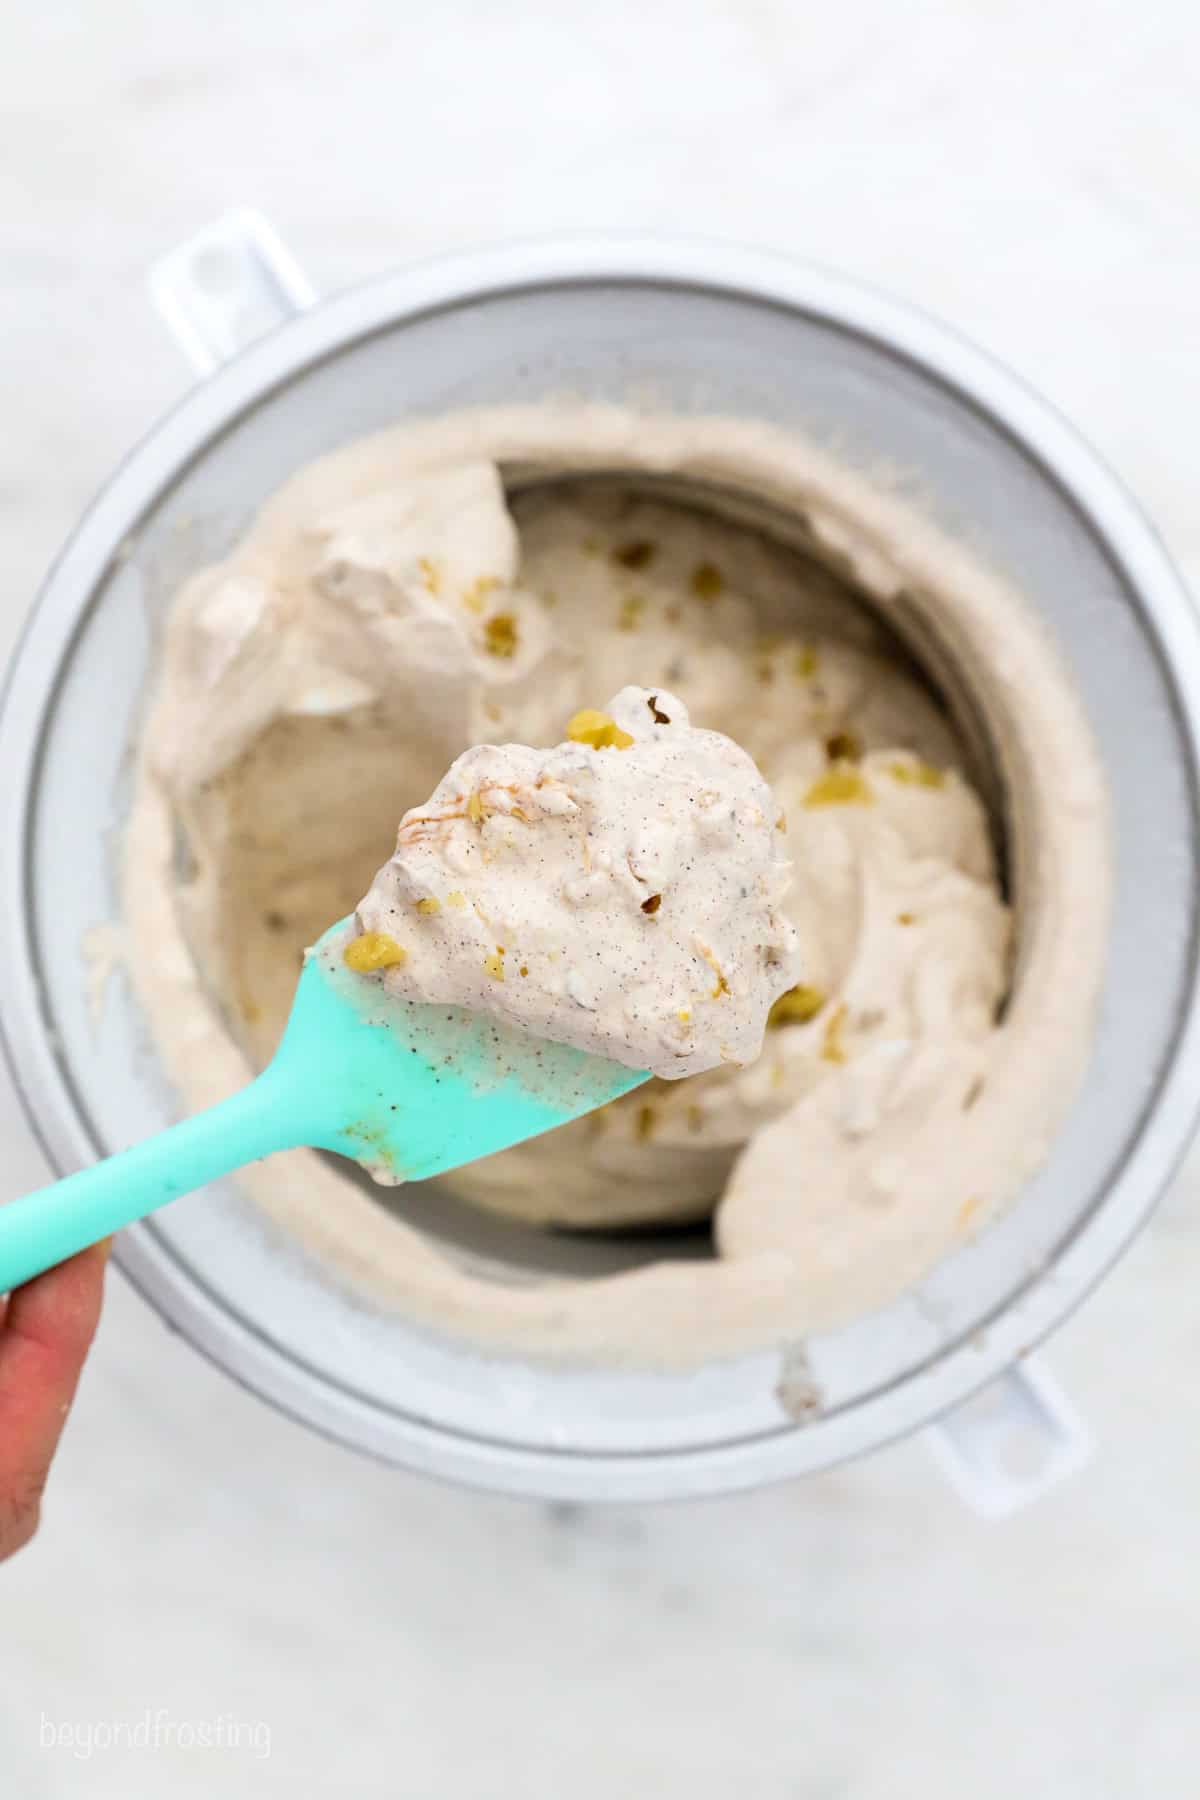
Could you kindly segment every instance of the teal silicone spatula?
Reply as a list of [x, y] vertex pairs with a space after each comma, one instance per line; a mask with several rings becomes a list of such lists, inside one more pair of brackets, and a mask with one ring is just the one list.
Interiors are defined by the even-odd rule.
[[439, 1174], [575, 1119], [642, 1084], [648, 1075], [574, 1049], [532, 1037], [482, 1014], [448, 1006], [411, 1005], [385, 994], [377, 980], [346, 968], [342, 953], [354, 930], [346, 919], [328, 930], [305, 962], [286, 1029], [271, 1064], [237, 1095], [145, 1141], [0, 1208], [0, 1293], [15, 1286], [186, 1192], [276, 1150], [308, 1145], [339, 1152], [393, 1182]]

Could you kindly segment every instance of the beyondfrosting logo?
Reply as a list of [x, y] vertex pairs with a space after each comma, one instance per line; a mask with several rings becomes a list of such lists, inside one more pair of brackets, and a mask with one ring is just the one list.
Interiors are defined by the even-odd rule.
[[209, 1719], [174, 1719], [166, 1709], [147, 1710], [138, 1717], [90, 1720], [55, 1720], [42, 1713], [39, 1724], [39, 1748], [69, 1752], [76, 1760], [87, 1761], [95, 1755], [122, 1749], [156, 1752], [174, 1750], [240, 1752], [265, 1761], [271, 1754], [272, 1741], [270, 1726], [263, 1721], [243, 1720], [228, 1712]]

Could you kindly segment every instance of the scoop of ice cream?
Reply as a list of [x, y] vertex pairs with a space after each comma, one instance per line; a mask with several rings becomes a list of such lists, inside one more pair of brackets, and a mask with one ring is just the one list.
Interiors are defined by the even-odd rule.
[[771, 1005], [800, 979], [796, 935], [779, 906], [789, 882], [778, 806], [750, 757], [723, 734], [692, 728], [683, 702], [665, 692], [627, 686], [603, 711], [581, 711], [571, 722], [568, 741], [546, 751], [517, 744], [478, 746], [457, 759], [426, 804], [404, 815], [395, 850], [357, 910], [359, 934], [346, 953], [351, 966], [377, 973], [389, 991], [409, 1001], [450, 1003], [496, 1014], [539, 1035], [672, 1079], [757, 1057]]

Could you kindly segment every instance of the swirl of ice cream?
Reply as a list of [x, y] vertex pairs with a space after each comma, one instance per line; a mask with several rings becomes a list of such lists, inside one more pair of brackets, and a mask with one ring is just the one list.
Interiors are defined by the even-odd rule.
[[[788, 854], [796, 876], [780, 905], [804, 953], [774, 1008], [758, 1059], [646, 1085], [587, 1118], [454, 1172], [452, 1195], [521, 1221], [586, 1229], [712, 1217], [717, 1256], [591, 1281], [513, 1281], [459, 1262], [310, 1152], [289, 1153], [243, 1172], [240, 1182], [281, 1229], [344, 1278], [438, 1328], [537, 1351], [692, 1360], [703, 1346], [756, 1346], [881, 1305], [988, 1222], [1045, 1156], [1082, 1065], [1103, 958], [1107, 880], [1104, 785], [1071, 684], [1016, 594], [907, 504], [805, 443], [757, 421], [656, 415], [575, 402], [414, 420], [298, 470], [219, 565], [190, 578], [165, 621], [160, 679], [141, 744], [123, 880], [134, 983], [170, 1072], [193, 1107], [226, 1097], [269, 1060], [287, 1016], [304, 947], [360, 900], [395, 840], [396, 822], [471, 744], [456, 817], [437, 841], [409, 844], [386, 876], [408, 913], [363, 915], [407, 953], [388, 985], [442, 974], [458, 931], [479, 994], [593, 1031], [608, 1009], [646, 988], [693, 1023], [635, 1010], [638, 1065], [681, 1076], [737, 997], [711, 991], [756, 968], [739, 911], [700, 932], [718, 968], [690, 943], [666, 964], [667, 932], [696, 933], [680, 882], [690, 840], [682, 826], [661, 877], [605, 825], [609, 867], [576, 868], [574, 889], [517, 902], [542, 846], [560, 877], [588, 843], [582, 773], [631, 781], [643, 755], [665, 755], [685, 716], [743, 746], [786, 816], [760, 866]], [[1010, 803], [999, 809], [1023, 916], [1019, 957], [980, 782], [988, 762], [951, 714], [902, 646], [946, 646], [945, 672], [967, 671]], [[552, 750], [572, 714], [634, 680], [672, 721], [616, 719], [635, 747]], [[548, 918], [576, 937], [608, 926], [655, 959], [589, 990], [583, 956], [552, 960]], [[510, 791], [559, 757], [577, 812], [554, 813]], [[756, 530], [738, 495], [780, 501], [780, 530]], [[753, 976], [778, 992], [783, 966]], [[470, 866], [448, 872], [451, 842]]]
[[[817, 1115], [838, 1140], [823, 1177], [870, 1161], [866, 1120], [895, 1112], [904, 1131], [919, 1132], [930, 1098], [900, 1078], [925, 1047], [944, 1045], [974, 1062], [989, 1054], [1008, 977], [1009, 917], [997, 881], [987, 819], [946, 718], [820, 568], [725, 523], [619, 490], [554, 488], [509, 508], [495, 465], [473, 459], [415, 468], [354, 447], [335, 463], [300, 472], [228, 563], [196, 577], [180, 600], [167, 635], [163, 685], [145, 752], [172, 803], [191, 874], [176, 902], [188, 936], [259, 1062], [269, 1056], [293, 993], [297, 949], [357, 902], [378, 869], [401, 806], [428, 794], [466, 744], [553, 745], [573, 711], [633, 679], [743, 747], [772, 788], [788, 830], [770, 836], [798, 872], [781, 903], [803, 946], [803, 966], [773, 1012], [762, 1055], [710, 1065], [689, 1081], [656, 1081], [589, 1118], [455, 1173], [457, 1191], [503, 1213], [583, 1227], [720, 1212], [722, 1242], [743, 1236], [731, 1215], [752, 1205], [735, 1164], [756, 1137], [782, 1118], [796, 1135]], [[557, 964], [529, 962], [511, 901], [498, 909], [477, 896], [496, 929], [489, 932], [470, 908], [478, 993], [506, 1005]], [[509, 746], [469, 753], [502, 761], [489, 775], [488, 816], [453, 827], [480, 852], [480, 875], [503, 887], [511, 853], [488, 865], [481, 856], [534, 832], [505, 805]], [[443, 932], [468, 923], [450, 902], [397, 938], [414, 961], [388, 981], [412, 983]], [[784, 1154], [768, 1181], [809, 1266], [808, 1209]], [[644, 751], [589, 751], [613, 778]], [[659, 950], [669, 917], [639, 914], [635, 927]], [[668, 736], [639, 701], [632, 735]], [[594, 1026], [589, 1010], [564, 996], [559, 1017]], [[596, 902], [574, 906], [576, 928], [603, 917]], [[504, 970], [503, 983], [482, 969], [488, 955]], [[718, 1019], [725, 1001], [700, 1002]], [[693, 1066], [671, 1055], [671, 1075]], [[442, 900], [432, 883], [416, 899]], [[649, 1053], [640, 1066], [669, 1071]], [[519, 848], [512, 868], [531, 872]]]
[[749, 755], [721, 733], [693, 728], [683, 702], [665, 691], [628, 686], [603, 711], [583, 710], [571, 722], [568, 741], [545, 751], [518, 744], [476, 746], [457, 759], [427, 802], [404, 815], [395, 849], [356, 911], [361, 932], [345, 952], [351, 967], [377, 971], [388, 990], [404, 1000], [453, 1004], [491, 1013], [543, 1036], [673, 1080], [758, 1057], [770, 1008], [797, 980], [797, 935], [779, 907], [791, 872], [782, 852], [780, 809]]

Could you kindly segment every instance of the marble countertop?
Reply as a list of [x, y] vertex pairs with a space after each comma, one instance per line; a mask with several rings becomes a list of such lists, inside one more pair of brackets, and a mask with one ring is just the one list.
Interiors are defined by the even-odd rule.
[[[965, 1511], [912, 1441], [837, 1473], [745, 1498], [650, 1510], [549, 1508], [448, 1491], [353, 1458], [271, 1413], [170, 1336], [118, 1278], [53, 1479], [38, 1543], [0, 1573], [0, 1771], [13, 1796], [483, 1796], [895, 1800], [901, 1795], [1191, 1800], [1200, 1745], [1193, 1553], [1200, 1502], [1200, 1434], [1190, 1396], [1200, 1375], [1200, 1166], [1192, 1163], [1122, 1265], [1055, 1341], [1050, 1356], [1099, 1439], [1091, 1467], [1030, 1510], [990, 1526]], [[592, 9], [456, 0], [420, 12], [372, 0], [172, 9], [111, 0], [102, 8], [47, 7], [6, 21], [0, 87], [0, 655], [8, 648], [49, 558], [103, 475], [188, 381], [143, 294], [147, 262], [230, 204], [249, 203], [271, 216], [320, 287], [330, 290], [392, 263], [487, 239], [564, 228], [672, 228], [752, 240], [848, 270], [936, 311], [1014, 365], [1072, 417], [1141, 497], [1192, 580], [1200, 576], [1193, 423], [1200, 399], [1200, 142], [1195, 87], [1200, 21], [1188, 0], [896, 7], [883, 0], [817, 10], [778, 0], [674, 0]], [[0, 1089], [0, 1194], [43, 1178], [10, 1090]], [[160, 1740], [104, 1748], [105, 1725], [142, 1723]]]

